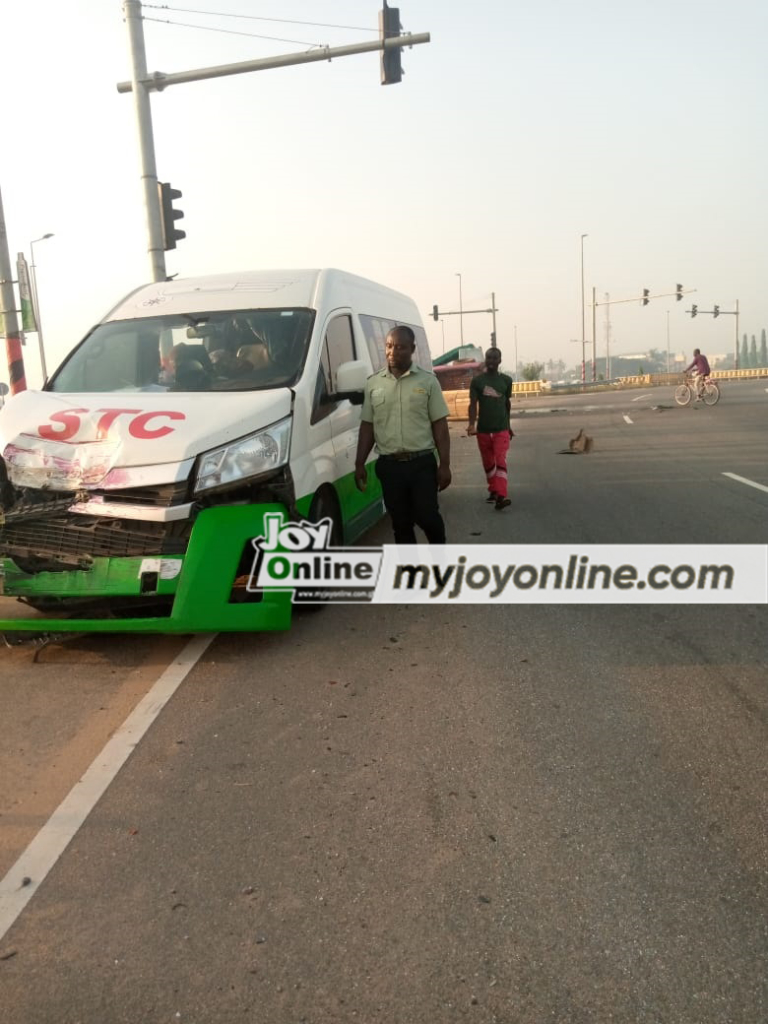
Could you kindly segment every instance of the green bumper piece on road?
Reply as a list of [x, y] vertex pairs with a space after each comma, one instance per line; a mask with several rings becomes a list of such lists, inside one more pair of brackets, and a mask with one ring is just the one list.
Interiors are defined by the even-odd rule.
[[[142, 594], [141, 566], [161, 562], [166, 574], [160, 571], [151, 596], [174, 596], [169, 616], [82, 618], [52, 618], [35, 611], [23, 618], [0, 618], [0, 632], [79, 632], [192, 633], [226, 631], [283, 631], [290, 628], [292, 608], [290, 592], [264, 592], [258, 601], [232, 602], [232, 589], [246, 546], [250, 540], [263, 534], [265, 514], [279, 513], [286, 518], [286, 508], [278, 503], [205, 509], [195, 519], [186, 555], [131, 558], [96, 558], [91, 569], [33, 574], [22, 573], [11, 560], [5, 559], [3, 597], [0, 601], [0, 614], [7, 614], [3, 606], [10, 597], [102, 598], [106, 612], [111, 598], [133, 598]], [[180, 571], [174, 576], [172, 562], [182, 562]]]

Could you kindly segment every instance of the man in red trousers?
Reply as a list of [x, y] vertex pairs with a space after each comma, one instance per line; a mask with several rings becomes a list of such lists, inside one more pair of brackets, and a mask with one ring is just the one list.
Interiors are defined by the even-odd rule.
[[471, 379], [468, 436], [476, 435], [479, 449], [488, 484], [488, 502], [493, 502], [496, 510], [502, 510], [511, 504], [508, 493], [507, 455], [510, 439], [514, 435], [509, 423], [511, 407], [512, 378], [499, 372], [501, 357], [499, 348], [489, 348], [485, 354], [485, 371]]

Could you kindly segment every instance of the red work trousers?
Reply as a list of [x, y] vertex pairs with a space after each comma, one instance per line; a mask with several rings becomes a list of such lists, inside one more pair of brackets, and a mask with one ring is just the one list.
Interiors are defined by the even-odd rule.
[[480, 453], [487, 480], [489, 493], [494, 497], [506, 498], [508, 491], [507, 456], [510, 440], [508, 430], [490, 433], [477, 433], [477, 440]]

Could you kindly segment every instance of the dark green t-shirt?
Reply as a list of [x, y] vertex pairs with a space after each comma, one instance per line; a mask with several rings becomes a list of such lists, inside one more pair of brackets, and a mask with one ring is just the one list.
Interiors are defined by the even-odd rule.
[[513, 379], [502, 372], [491, 375], [485, 373], [474, 377], [470, 383], [470, 396], [474, 395], [478, 403], [478, 417], [476, 427], [479, 433], [493, 433], [509, 430], [509, 418], [507, 410], [507, 400], [511, 399]]

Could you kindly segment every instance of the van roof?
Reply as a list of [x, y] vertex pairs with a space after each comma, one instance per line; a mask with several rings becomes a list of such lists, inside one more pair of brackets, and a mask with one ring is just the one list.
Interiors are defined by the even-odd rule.
[[421, 324], [421, 320], [414, 304], [407, 296], [369, 280], [337, 269], [313, 269], [246, 271], [209, 276], [177, 279], [142, 286], [127, 296], [104, 317], [105, 321], [143, 318], [156, 314], [215, 311], [254, 308], [333, 308], [351, 306], [360, 312], [383, 316], [388, 315], [404, 322]]

